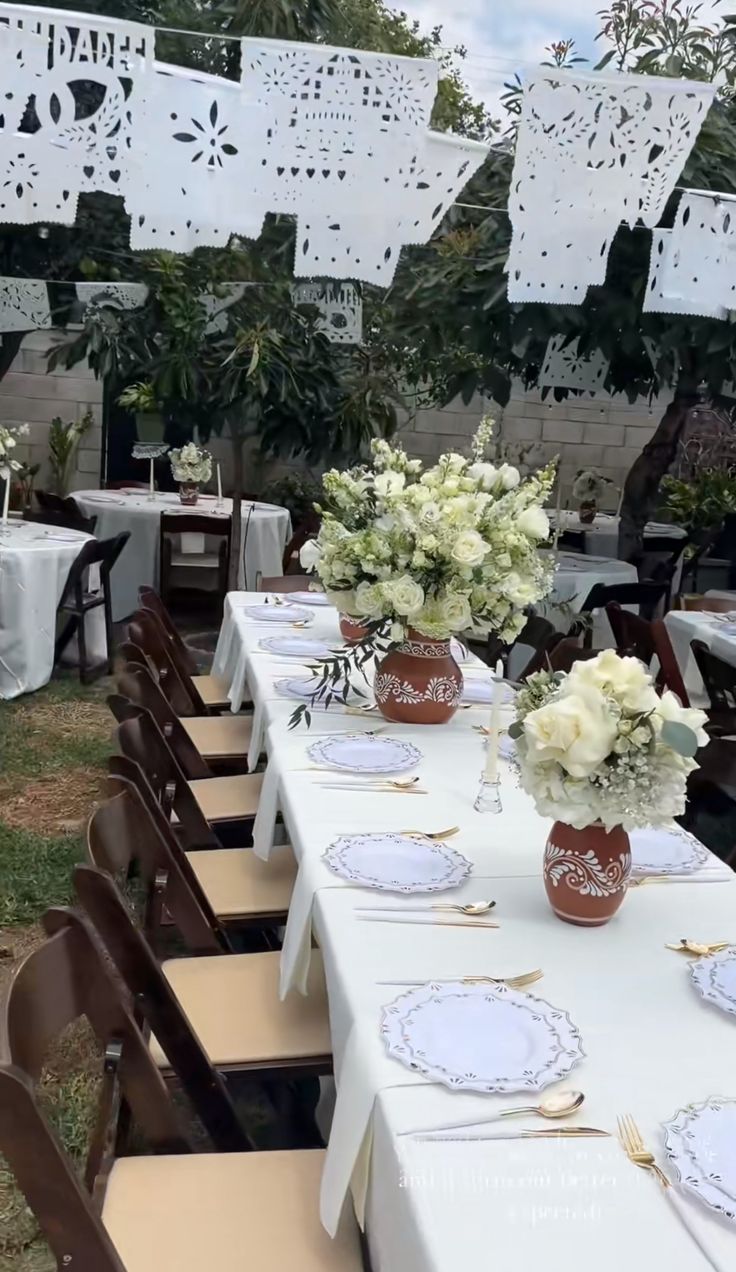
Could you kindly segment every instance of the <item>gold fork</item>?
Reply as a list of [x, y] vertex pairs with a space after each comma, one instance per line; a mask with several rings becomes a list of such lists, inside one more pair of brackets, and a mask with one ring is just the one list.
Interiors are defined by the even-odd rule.
[[440, 978], [430, 977], [423, 980], [403, 980], [381, 981], [376, 983], [380, 985], [404, 987], [414, 987], [423, 985], [427, 983], [440, 983], [457, 980], [464, 984], [474, 984], [478, 983], [504, 985], [510, 988], [521, 988], [536, 982], [543, 977], [543, 972], [540, 968], [530, 972], [509, 977], [471, 976], [448, 978]]
[[730, 947], [734, 942], [697, 943], [682, 937], [678, 944], [666, 944], [665, 948], [679, 952], [685, 952], [697, 956], [707, 956], [721, 951]]
[[414, 829], [404, 829], [397, 832], [402, 835], [413, 836], [435, 841], [442, 840], [454, 836], [460, 832], [460, 827], [456, 826], [444, 830], [435, 832], [426, 832]]
[[638, 1128], [631, 1115], [626, 1114], [617, 1118], [619, 1137], [627, 1155], [633, 1163], [643, 1169], [650, 1171], [666, 1189], [671, 1188], [671, 1182], [657, 1164], [653, 1154], [646, 1149]]

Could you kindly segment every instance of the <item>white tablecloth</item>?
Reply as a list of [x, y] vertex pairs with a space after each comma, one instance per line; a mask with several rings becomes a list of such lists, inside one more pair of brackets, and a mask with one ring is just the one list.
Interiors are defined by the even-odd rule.
[[[208, 515], [226, 515], [232, 512], [232, 500], [224, 499], [221, 511], [215, 505], [215, 496], [201, 496], [195, 507], [183, 507], [177, 493], [156, 492], [152, 501], [144, 491], [89, 491], [73, 491], [73, 496], [85, 516], [97, 516], [96, 537], [100, 539], [110, 538], [126, 530], [131, 531], [131, 538], [112, 572], [113, 617], [118, 620], [130, 615], [138, 606], [138, 588], [142, 585], [156, 585], [158, 577], [160, 516], [162, 512], [201, 513]], [[285, 508], [269, 504], [242, 502], [243, 536], [251, 509], [240, 572], [240, 584], [255, 588], [257, 574], [281, 576], [284, 549], [291, 530], [290, 516]]]
[[[56, 628], [56, 610], [71, 566], [82, 546], [91, 536], [76, 531], [45, 526], [34, 522], [11, 521], [5, 533], [0, 534], [0, 699], [8, 699], [36, 690], [48, 682], [53, 671]], [[103, 608], [99, 607], [88, 614], [85, 624], [89, 661], [103, 660], [106, 656], [106, 639]]]
[[[726, 662], [736, 666], [736, 618], [730, 624], [724, 615], [703, 611], [671, 611], [666, 615], [665, 623], [692, 705], [701, 706], [709, 705], [704, 685], [690, 647], [690, 642], [696, 639], [705, 643], [715, 654]], [[733, 608], [736, 614], [736, 597]]]
[[[591, 524], [582, 523], [577, 512], [572, 510], [560, 510], [560, 524], [561, 532], [585, 532], [586, 552], [611, 557], [618, 557], [618, 535], [620, 518], [614, 514], [598, 513]], [[646, 539], [656, 537], [681, 538], [685, 537], [686, 531], [681, 527], [665, 523], [648, 522], [644, 531], [644, 546], [646, 551]], [[553, 529], [557, 519], [555, 511], [548, 512]]]
[[[356, 1207], [365, 1216], [374, 1272], [520, 1272], [535, 1268], [563, 1272], [664, 1267], [670, 1272], [705, 1272], [709, 1265], [679, 1224], [656, 1184], [627, 1161], [615, 1140], [440, 1144], [397, 1138], [397, 1131], [451, 1122], [531, 1102], [523, 1095], [464, 1095], [427, 1082], [387, 1056], [379, 1035], [380, 1010], [401, 992], [377, 982], [483, 974], [508, 975], [542, 967], [545, 977], [532, 992], [569, 1012], [581, 1034], [586, 1057], [563, 1084], [587, 1094], [578, 1122], [614, 1131], [616, 1114], [631, 1112], [662, 1162], [662, 1122], [684, 1105], [717, 1094], [736, 1096], [736, 1030], [732, 1018], [699, 1000], [689, 982], [686, 960], [663, 947], [684, 935], [703, 941], [729, 939], [736, 912], [736, 880], [722, 868], [713, 869], [714, 880], [636, 888], [608, 927], [576, 929], [553, 917], [539, 876], [548, 823], [539, 818], [502, 760], [500, 816], [480, 815], [472, 807], [483, 759], [475, 711], [459, 712], [443, 727], [390, 726], [390, 734], [415, 742], [424, 756], [418, 767], [427, 796], [328, 792], [317, 786], [305, 752], [312, 734], [375, 727], [375, 721], [315, 713], [311, 731], [287, 732], [292, 703], [269, 696], [267, 678], [284, 674], [276, 660], [268, 673], [265, 656], [251, 653], [265, 632], [228, 608], [215, 662], [218, 675], [244, 668], [256, 700], [262, 693], [269, 753], [277, 758], [277, 798], [300, 866], [297, 887], [312, 906], [313, 926], [324, 956], [338, 1091], [321, 1199], [323, 1220], [331, 1230], [352, 1177]], [[362, 923], [354, 907], [375, 904], [386, 894], [354, 888], [324, 869], [322, 854], [335, 837], [352, 831], [445, 828], [457, 824], [461, 832], [450, 841], [475, 867], [452, 900], [495, 898], [498, 931]], [[686, 1198], [687, 1211], [725, 1268], [736, 1265], [736, 1232]], [[335, 613], [317, 609], [310, 634], [337, 640]]]

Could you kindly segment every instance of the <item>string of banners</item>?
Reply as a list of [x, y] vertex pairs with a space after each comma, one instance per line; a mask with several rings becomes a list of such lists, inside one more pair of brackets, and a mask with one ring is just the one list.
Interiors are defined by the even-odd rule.
[[[297, 284], [291, 289], [295, 303], [313, 306], [318, 311], [314, 328], [334, 344], [359, 344], [362, 336], [362, 299], [359, 287], [353, 283], [318, 282]], [[54, 310], [49, 298], [49, 285], [42, 280], [0, 277], [0, 333], [39, 330], [52, 327]], [[146, 284], [131, 282], [83, 282], [74, 283], [77, 298], [84, 307], [111, 308], [121, 310], [135, 310], [145, 305], [149, 292]], [[205, 328], [205, 335], [217, 335], [225, 332], [228, 324], [228, 310], [241, 299], [247, 287], [264, 285], [245, 282], [230, 282], [217, 285], [216, 289], [201, 294], [198, 299], [208, 319]]]
[[437, 61], [275, 40], [241, 39], [241, 80], [231, 81], [154, 59], [155, 28], [98, 15], [0, 3], [0, 57], [3, 69], [2, 129], [0, 133], [0, 222], [74, 224], [80, 192], [95, 191], [122, 196], [131, 220], [130, 247], [188, 252], [198, 246], [225, 246], [232, 234], [253, 238], [260, 234], [267, 211], [296, 217], [295, 276], [362, 280], [385, 286], [391, 283], [402, 245], [425, 243], [489, 151], [486, 144], [429, 129], [438, 80]]

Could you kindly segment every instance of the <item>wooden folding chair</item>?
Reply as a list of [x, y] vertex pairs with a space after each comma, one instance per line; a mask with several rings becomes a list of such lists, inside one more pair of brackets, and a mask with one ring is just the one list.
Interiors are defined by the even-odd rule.
[[167, 815], [175, 822], [179, 821], [183, 794], [186, 790], [194, 800], [205, 820], [213, 824], [243, 821], [252, 823], [257, 811], [263, 778], [261, 774], [241, 774], [188, 780], [150, 712], [142, 709], [138, 718], [124, 721], [117, 729], [117, 739], [120, 750], [140, 765], [146, 774]]
[[[0, 1147], [60, 1267], [80, 1272], [196, 1272], [215, 1267], [221, 1272], [272, 1272], [275, 1250], [286, 1266], [304, 1272], [362, 1272], [356, 1225], [348, 1220], [334, 1241], [326, 1234], [319, 1221], [319, 1190], [325, 1152], [312, 1149], [257, 1153], [239, 1123], [222, 1076], [210, 1064], [196, 1036], [189, 1031], [188, 1067], [178, 1076], [218, 1152], [193, 1153], [181, 1128], [161, 1072], [155, 1065], [138, 1026], [81, 919], [71, 911], [52, 910], [43, 919], [51, 938], [31, 952], [17, 969], [3, 1007], [0, 1044]], [[83, 1184], [35, 1096], [48, 1046], [70, 1023], [86, 1016], [105, 1050], [104, 1094], [108, 1103], [119, 1087], [154, 1155], [111, 1158], [98, 1132], [94, 1137]]]
[[690, 707], [689, 698], [681, 671], [679, 667], [665, 622], [660, 619], [651, 621], [651, 631], [655, 650], [660, 666], [663, 683], [677, 696], [684, 707]]
[[[612, 585], [595, 584], [580, 608], [580, 614], [591, 614], [598, 610], [606, 608], [610, 603], [615, 602], [621, 606], [636, 605], [643, 617], [650, 619], [654, 616], [655, 611], [666, 603], [669, 596], [669, 584], [665, 582], [656, 582], [632, 583]], [[583, 640], [586, 648], [591, 648], [593, 632], [592, 625], [583, 632]]]
[[151, 1031], [150, 1049], [155, 1062], [164, 1073], [185, 1074], [191, 1066], [194, 1040], [200, 1044], [212, 1065], [221, 1072], [246, 1073], [256, 1080], [291, 1079], [330, 1074], [332, 1066], [328, 1011], [321, 954], [312, 951], [307, 994], [291, 994], [283, 1003], [279, 998], [280, 953], [276, 951], [175, 958], [159, 964], [141, 926], [137, 925], [112, 875], [96, 866], [79, 865], [73, 870], [76, 894]]
[[[179, 590], [191, 593], [191, 588], [175, 588], [172, 583], [172, 571], [195, 571], [197, 576], [214, 578], [215, 588], [201, 591], [203, 597], [214, 596], [220, 617], [227, 588], [232, 532], [231, 517], [208, 514], [203, 512], [177, 513], [162, 511], [160, 517], [159, 585], [165, 605], [174, 592]], [[195, 535], [199, 541], [198, 550], [186, 552], [183, 535]], [[217, 540], [217, 549], [213, 551], [206, 546], [205, 540]]]
[[183, 758], [195, 751], [205, 764], [216, 766], [226, 764], [230, 767], [246, 767], [252, 732], [252, 716], [227, 714], [220, 716], [178, 717], [159, 685], [148, 670], [140, 667], [128, 667], [117, 675], [117, 686], [120, 693], [138, 705], [150, 710], [189, 778], [208, 776], [206, 772], [189, 771], [188, 763]]
[[269, 592], [281, 594], [303, 591], [308, 591], [313, 580], [312, 576], [308, 575], [293, 574], [281, 576], [260, 577], [257, 584], [257, 590], [261, 592]]
[[192, 651], [188, 648], [177, 629], [169, 611], [154, 588], [147, 586], [139, 586], [138, 595], [140, 608], [152, 611], [157, 617], [172, 644], [177, 648], [180, 660], [191, 676], [197, 675], [197, 664]]
[[127, 624], [126, 633], [131, 641], [139, 645], [155, 664], [160, 675], [164, 671], [172, 682], [176, 674], [192, 704], [191, 710], [180, 714], [202, 715], [228, 709], [230, 705], [225, 681], [211, 675], [190, 675], [175, 644], [171, 641], [157, 616], [152, 610], [140, 609], [134, 614]]
[[[273, 849], [268, 863], [264, 863], [248, 848], [221, 848], [208, 842], [188, 851], [180, 846], [142, 770], [130, 761], [132, 772], [111, 774], [107, 784], [111, 794], [127, 793], [137, 810], [138, 823], [148, 822], [142, 836], [159, 848], [160, 855], [150, 876], [160, 892], [159, 870], [184, 881], [176, 887], [180, 894], [188, 887], [198, 910], [204, 913], [208, 930], [215, 933], [223, 948], [230, 948], [228, 932], [235, 928], [273, 929], [285, 924], [296, 875], [296, 865], [290, 845], [279, 845]], [[125, 833], [120, 833], [120, 845], [110, 835], [103, 843], [98, 837], [110, 827], [110, 814], [95, 823], [96, 844], [101, 843], [106, 857], [91, 849], [94, 863], [114, 873], [127, 867], [139, 848]], [[115, 851], [125, 854], [127, 860], [114, 867]], [[197, 948], [192, 937], [184, 933], [190, 948]], [[176, 903], [167, 906], [176, 920]], [[92, 846], [92, 822], [89, 841]]]
[[[110, 572], [130, 537], [130, 531], [126, 531], [106, 541], [86, 540], [71, 566], [57, 609], [57, 616], [67, 619], [55, 643], [54, 660], [55, 664], [76, 632], [78, 648], [80, 680], [84, 683], [89, 679], [92, 671], [87, 661], [85, 619], [96, 608], [103, 607], [106, 633], [107, 657], [97, 670], [97, 674], [109, 673], [112, 669], [113, 631], [110, 584]], [[94, 565], [99, 567], [99, 587], [91, 590], [90, 570]]]

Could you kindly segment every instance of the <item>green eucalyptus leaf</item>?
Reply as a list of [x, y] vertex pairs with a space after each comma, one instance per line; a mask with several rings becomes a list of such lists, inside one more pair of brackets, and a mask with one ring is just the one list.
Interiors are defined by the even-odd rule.
[[695, 755], [698, 749], [698, 744], [695, 732], [688, 726], [681, 722], [673, 721], [665, 721], [661, 728], [661, 741], [681, 756], [691, 758]]
[[519, 720], [514, 720], [508, 727], [508, 736], [513, 740], [515, 740], [522, 736], [524, 732], [523, 722]]

